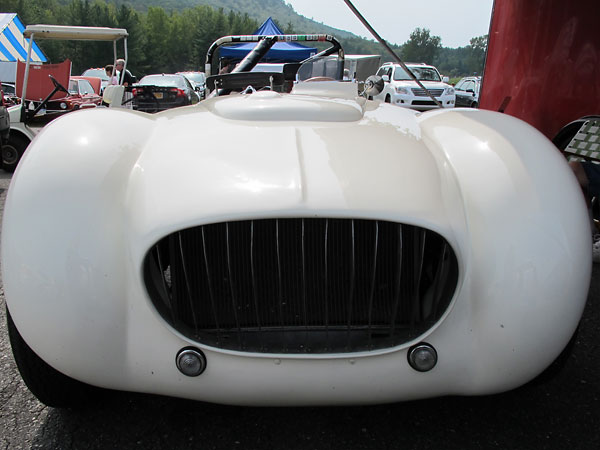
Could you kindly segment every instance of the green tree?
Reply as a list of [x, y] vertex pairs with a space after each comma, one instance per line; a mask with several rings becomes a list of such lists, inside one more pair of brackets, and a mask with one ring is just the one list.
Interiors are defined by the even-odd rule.
[[470, 40], [470, 45], [467, 47], [469, 51], [469, 55], [467, 59], [468, 68], [470, 73], [473, 74], [473, 73], [482, 74], [485, 62], [485, 58], [487, 50], [488, 36], [484, 34], [483, 36], [475, 37]]
[[438, 36], [431, 36], [429, 29], [423, 28], [416, 28], [410, 35], [409, 40], [403, 45], [402, 52], [402, 57], [404, 61], [415, 62], [423, 62], [431, 64], [435, 57], [441, 47], [441, 38]]

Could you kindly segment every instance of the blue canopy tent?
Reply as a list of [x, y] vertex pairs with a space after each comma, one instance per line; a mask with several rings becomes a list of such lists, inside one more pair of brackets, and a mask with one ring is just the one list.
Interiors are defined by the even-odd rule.
[[[264, 62], [296, 62], [304, 60], [317, 53], [317, 49], [304, 46], [295, 42], [276, 42], [273, 46], [262, 60]], [[244, 43], [220, 48], [220, 57], [235, 60], [242, 60], [256, 45], [256, 43]], [[283, 33], [277, 26], [270, 17], [254, 32], [254, 35], [282, 35]]]

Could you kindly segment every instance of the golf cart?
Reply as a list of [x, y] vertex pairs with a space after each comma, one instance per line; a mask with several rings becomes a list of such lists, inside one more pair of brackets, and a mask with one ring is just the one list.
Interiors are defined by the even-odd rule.
[[127, 38], [128, 34], [126, 30], [113, 28], [51, 25], [29, 25], [22, 35], [29, 40], [29, 46], [22, 88], [21, 103], [9, 108], [11, 132], [8, 141], [2, 147], [0, 165], [5, 171], [13, 172], [27, 147], [40, 130], [49, 122], [60, 115], [45, 115], [45, 104], [59, 91], [68, 92], [66, 87], [53, 77], [51, 77], [54, 88], [43, 100], [32, 109], [28, 109], [27, 92], [30, 70], [32, 46], [34, 39], [73, 40], [92, 41], [113, 41], [114, 62], [117, 58], [117, 41], [123, 39], [125, 61], [127, 58]]

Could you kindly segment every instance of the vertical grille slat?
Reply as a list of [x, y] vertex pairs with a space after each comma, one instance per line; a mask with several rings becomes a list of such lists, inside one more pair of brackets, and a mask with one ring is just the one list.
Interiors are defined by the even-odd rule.
[[458, 264], [451, 246], [438, 233], [415, 226], [378, 220], [329, 218], [278, 218], [216, 223], [178, 231], [164, 238], [148, 251], [144, 264], [144, 277], [149, 296], [163, 319], [192, 340], [214, 347], [249, 352], [278, 353], [302, 353], [355, 352], [393, 347], [409, 341], [431, 328], [443, 315], [452, 300], [458, 281]]
[[396, 258], [397, 262], [396, 269], [394, 273], [394, 296], [392, 312], [390, 319], [391, 320], [390, 327], [390, 338], [394, 335], [396, 324], [396, 319], [400, 303], [402, 274], [403, 248], [403, 240], [402, 225], [397, 223], [397, 239]]
[[221, 330], [217, 313], [213, 288], [211, 278], [210, 267], [208, 259], [204, 226], [200, 227], [203, 253], [203, 256], [207, 286], [214, 322], [217, 332], [217, 346], [221, 341]]
[[179, 246], [179, 253], [181, 257], [181, 265], [182, 273], [185, 285], [185, 290], [189, 303], [189, 309], [192, 319], [194, 326], [195, 332], [198, 333], [198, 323], [196, 317], [194, 303], [191, 290], [186, 263], [186, 258], [184, 253], [181, 233], [177, 233], [177, 238]]
[[350, 222], [351, 227], [350, 238], [350, 248], [351, 252], [350, 257], [350, 279], [348, 299], [347, 314], [347, 326], [346, 330], [347, 334], [347, 341], [346, 348], [349, 350], [350, 346], [351, 327], [353, 304], [354, 289], [355, 275], [355, 233], [355, 222], [353, 218]]
[[331, 345], [330, 339], [329, 326], [329, 297], [328, 293], [329, 289], [328, 260], [329, 221], [328, 219], [325, 220], [324, 237], [324, 250], [323, 254], [324, 264], [324, 274], [323, 278], [324, 284], [324, 311], [325, 333], [326, 333], [325, 340], [325, 350], [329, 349]]
[[261, 349], [263, 348], [263, 342], [261, 330], [261, 317], [258, 299], [258, 291], [256, 273], [255, 269], [254, 250], [254, 221], [250, 221], [250, 266], [251, 274], [252, 296], [255, 308], [255, 315], [256, 325], [259, 332], [259, 337], [260, 341]]
[[238, 316], [238, 309], [236, 299], [236, 294], [234, 285], [232, 265], [231, 256], [231, 246], [229, 230], [229, 223], [226, 223], [225, 226], [226, 240], [225, 238], [226, 248], [226, 252], [227, 267], [228, 279], [230, 291], [230, 297], [233, 309], [233, 314], [237, 330], [238, 340], [241, 349], [243, 346], [242, 332]]
[[377, 253], [379, 230], [379, 222], [375, 220], [375, 231], [373, 253], [372, 267], [371, 282], [369, 298], [368, 313], [368, 324], [369, 346], [371, 349], [372, 341], [372, 328], [373, 304], [374, 298], [376, 277], [377, 271]]
[[[307, 297], [306, 288], [307, 290], [306, 281], [306, 266], [305, 243], [305, 223], [303, 218], [301, 221], [301, 250], [302, 282], [302, 293], [303, 315], [303, 320], [305, 328], [308, 333], [308, 322], [307, 301]], [[304, 351], [308, 351], [306, 347], [304, 347]]]

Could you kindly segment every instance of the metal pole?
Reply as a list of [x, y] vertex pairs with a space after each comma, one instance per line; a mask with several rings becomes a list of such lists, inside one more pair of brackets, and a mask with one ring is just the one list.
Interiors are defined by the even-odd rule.
[[26, 115], [26, 107], [25, 105], [27, 88], [31, 57], [32, 50], [32, 46], [34, 41], [34, 34], [32, 33], [29, 39], [29, 44], [25, 71], [21, 96], [21, 110], [20, 121], [25, 123]]
[[383, 45], [385, 49], [389, 52], [396, 61], [405, 71], [427, 94], [434, 102], [438, 107], [442, 108], [441, 104], [417, 78], [407, 67], [397, 54], [393, 50], [379, 35], [371, 26], [358, 10], [354, 6], [350, 0], [343, 0], [347, 5], [356, 16], [371, 33], [379, 43]]

